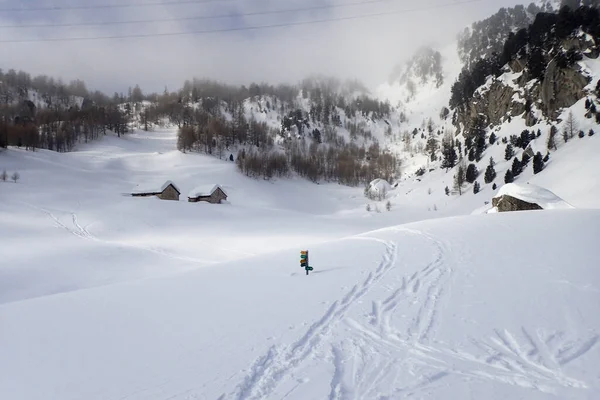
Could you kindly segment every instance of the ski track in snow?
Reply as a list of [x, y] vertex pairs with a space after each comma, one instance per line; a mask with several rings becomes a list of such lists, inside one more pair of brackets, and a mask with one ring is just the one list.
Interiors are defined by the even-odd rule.
[[[548, 340], [538, 331], [531, 333], [524, 326], [519, 335], [498, 328], [488, 339], [469, 339], [474, 346], [473, 353], [435, 341], [435, 329], [444, 293], [448, 291], [452, 273], [452, 266], [461, 260], [454, 260], [452, 254], [463, 255], [456, 249], [449, 250], [449, 244], [424, 232], [399, 227], [395, 231], [420, 236], [430, 242], [433, 249], [433, 260], [417, 271], [407, 276], [400, 273], [396, 283], [387, 287], [392, 292], [386, 297], [372, 301], [371, 311], [362, 322], [349, 317], [346, 312], [358, 300], [364, 297], [371, 287], [380, 282], [383, 276], [396, 266], [398, 248], [395, 243], [365, 236], [353, 239], [374, 240], [385, 244], [386, 250], [382, 260], [375, 272], [371, 272], [363, 282], [355, 286], [338, 301], [295, 342], [284, 348], [274, 346], [264, 355], [256, 360], [243, 380], [230, 396], [236, 399], [270, 398], [280, 382], [307, 361], [325, 362], [333, 367], [328, 396], [330, 400], [371, 399], [413, 395], [431, 388], [450, 375], [473, 379], [492, 381], [555, 394], [557, 387], [582, 389], [587, 387], [585, 383], [566, 376], [561, 367], [586, 353], [596, 346], [600, 338], [596, 335], [583, 340], [577, 339], [566, 341], [564, 333], [554, 333]], [[397, 311], [406, 306], [415, 311], [403, 321], [393, 320]], [[332, 332], [340, 322], [344, 322], [346, 330], [339, 340]], [[298, 388], [298, 384], [285, 394], [285, 398]], [[324, 350], [323, 342], [329, 340], [329, 346]], [[558, 339], [558, 343], [550, 346], [552, 339]]]
[[380, 281], [386, 273], [395, 266], [397, 254], [397, 247], [395, 243], [374, 238], [369, 239], [384, 243], [386, 248], [383, 258], [376, 270], [370, 273], [363, 282], [356, 285], [340, 300], [333, 303], [321, 318], [310, 327], [305, 334], [292, 344], [282, 349], [272, 346], [267, 353], [255, 361], [248, 374], [237, 387], [232, 395], [236, 399], [250, 399], [267, 398], [277, 386], [282, 379], [292, 370], [308, 359], [317, 351], [322, 341], [327, 338], [338, 323], [343, 320], [349, 308], [366, 294], [372, 286]]
[[[520, 339], [508, 330], [496, 330], [494, 336], [486, 340], [471, 339], [471, 343], [482, 352], [478, 355], [433, 342], [433, 333], [439, 303], [452, 270], [446, 246], [443, 242], [422, 232], [407, 230], [429, 239], [437, 250], [434, 260], [408, 278], [402, 277], [396, 290], [386, 299], [373, 301], [371, 314], [366, 325], [347, 317], [346, 325], [353, 330], [355, 338], [351, 340], [347, 338], [340, 344], [332, 344], [332, 363], [334, 370], [329, 398], [338, 400], [351, 399], [394, 398], [399, 395], [412, 395], [433, 385], [447, 376], [454, 375], [470, 378], [489, 380], [554, 394], [557, 387], [580, 389], [587, 388], [585, 383], [568, 377], [561, 371], [561, 366], [582, 356], [596, 346], [599, 337], [594, 335], [584, 340], [560, 341], [554, 350], [550, 348], [539, 331], [533, 335], [523, 326]], [[392, 323], [392, 318], [400, 305], [410, 301], [412, 297], [421, 305], [405, 330], [396, 328]], [[365, 379], [348, 373], [348, 363], [369, 378]], [[389, 393], [381, 393], [381, 387], [393, 387]], [[558, 333], [551, 336], [562, 338], [564, 334]], [[342, 349], [346, 349], [346, 355], [342, 355]]]
[[70, 227], [67, 223], [63, 223], [60, 218], [56, 216], [54, 212], [48, 209], [40, 207], [27, 203], [22, 203], [35, 210], [42, 212], [52, 219], [56, 226], [79, 238], [96, 241], [96, 242], [108, 245], [130, 248], [149, 252], [175, 260], [201, 264], [204, 265], [217, 263], [216, 261], [182, 256], [160, 249], [153, 247], [148, 247], [124, 242], [104, 240], [97, 237], [90, 233], [87, 228], [79, 224], [77, 214], [73, 212], [59, 211], [59, 212], [70, 215]]
[[[394, 228], [396, 232], [419, 236], [431, 243], [432, 259], [414, 273], [403, 273], [397, 264], [398, 248], [397, 243], [366, 235], [351, 238], [380, 242], [385, 248], [382, 259], [375, 270], [370, 272], [363, 281], [355, 285], [338, 300], [294, 342], [286, 346], [273, 346], [253, 363], [231, 394], [221, 394], [220, 399], [234, 398], [239, 400], [271, 398], [282, 381], [293, 375], [293, 371], [309, 362], [322, 362], [333, 367], [327, 399], [332, 400], [390, 398], [415, 395], [422, 391], [431, 389], [446, 377], [453, 375], [465, 378], [491, 381], [554, 394], [558, 388], [583, 389], [588, 387], [584, 382], [568, 377], [561, 368], [583, 356], [597, 346], [600, 336], [591, 334], [588, 338], [569, 337], [568, 332], [549, 332], [522, 327], [519, 333], [497, 328], [486, 338], [468, 338], [473, 347], [471, 351], [435, 341], [435, 330], [444, 294], [448, 291], [453, 267], [465, 253], [455, 248], [450, 251], [449, 244], [424, 232], [405, 228]], [[79, 238], [116, 246], [128, 247], [150, 252], [174, 259], [202, 263], [207, 261], [177, 256], [155, 248], [102, 240], [90, 233], [86, 226], [82, 226], [75, 212], [55, 211], [27, 204], [30, 208], [43, 212], [60, 228]], [[393, 269], [397, 270], [397, 276], [386, 280], [387, 295], [371, 301], [371, 311], [361, 320], [348, 316], [348, 310], [360, 300]], [[171, 398], [195, 397], [195, 389], [189, 389]], [[300, 381], [285, 394], [285, 399], [302, 385]], [[345, 329], [343, 336], [335, 333], [341, 321]], [[398, 315], [400, 309], [409, 315]], [[67, 223], [61, 213], [69, 216]]]

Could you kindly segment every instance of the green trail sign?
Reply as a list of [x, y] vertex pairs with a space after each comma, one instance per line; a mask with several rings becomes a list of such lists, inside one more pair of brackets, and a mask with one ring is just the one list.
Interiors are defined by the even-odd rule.
[[307, 276], [309, 273], [309, 271], [312, 271], [314, 267], [310, 267], [309, 264], [308, 254], [308, 250], [302, 250], [300, 253], [300, 264], [301, 268], [305, 268], [306, 274]]

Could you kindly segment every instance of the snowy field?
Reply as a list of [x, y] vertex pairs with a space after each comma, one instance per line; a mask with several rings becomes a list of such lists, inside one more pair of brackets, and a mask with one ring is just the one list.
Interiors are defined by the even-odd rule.
[[[427, 399], [595, 399], [600, 398], [600, 274], [599, 265], [600, 207], [596, 160], [587, 157], [600, 151], [598, 135], [567, 144], [540, 175], [522, 175], [518, 183], [544, 186], [576, 209], [472, 215], [496, 194], [488, 185], [478, 195], [446, 196], [442, 191], [452, 178], [441, 170], [426, 174], [422, 181], [406, 180], [388, 194], [393, 210], [385, 211], [385, 202], [368, 202], [362, 189], [297, 180], [255, 181], [238, 173], [233, 162], [175, 151], [175, 131], [137, 132], [122, 139], [108, 137], [68, 154], [10, 149], [0, 154], [0, 168], [21, 173], [18, 183], [0, 182], [0, 399], [397, 399], [404, 398]], [[182, 190], [181, 202], [124, 196], [136, 186], [171, 180]], [[188, 203], [185, 196], [194, 186], [220, 183], [230, 196], [226, 205]], [[307, 277], [299, 266], [299, 250], [309, 249], [313, 273]], [[366, 212], [366, 204], [376, 205], [381, 212]]]

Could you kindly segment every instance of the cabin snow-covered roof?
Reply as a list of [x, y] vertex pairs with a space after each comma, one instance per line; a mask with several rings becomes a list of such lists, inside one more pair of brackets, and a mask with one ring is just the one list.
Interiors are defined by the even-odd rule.
[[168, 186], [172, 185], [179, 194], [182, 191], [170, 180], [168, 180], [163, 182], [164, 181], [149, 182], [142, 184], [138, 185], [133, 189], [133, 193], [137, 194], [154, 193], [162, 193]]
[[499, 198], [505, 195], [530, 203], [537, 204], [544, 209], [570, 209], [574, 208], [573, 206], [556, 195], [552, 192], [544, 188], [530, 184], [509, 183], [502, 186], [494, 197], [495, 198]]
[[192, 198], [206, 196], [210, 196], [215, 190], [220, 189], [227, 195], [226, 191], [219, 185], [217, 184], [209, 184], [205, 185], [202, 185], [195, 188], [190, 191], [188, 197]]
[[394, 189], [393, 188], [385, 179], [382, 179], [378, 178], [370, 182], [369, 186], [369, 190], [373, 193], [379, 193], [388, 192]]

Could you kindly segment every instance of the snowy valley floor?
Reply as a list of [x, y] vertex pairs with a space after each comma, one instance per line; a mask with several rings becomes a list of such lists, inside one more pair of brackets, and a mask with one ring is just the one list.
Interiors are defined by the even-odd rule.
[[[596, 399], [600, 397], [600, 247], [600, 209], [579, 209], [466, 216], [484, 201], [466, 197], [460, 216], [437, 219], [418, 202], [396, 203], [391, 213], [365, 213], [361, 190], [334, 185], [315, 185], [299, 180], [270, 182], [252, 180], [239, 175], [232, 164], [208, 157], [175, 152], [173, 131], [133, 135], [124, 140], [109, 138], [70, 154], [10, 150], [2, 155], [0, 168], [21, 170], [21, 183], [0, 183], [0, 399], [34, 399], [432, 399]], [[122, 197], [145, 178], [173, 179], [185, 195], [197, 184], [220, 183], [227, 189], [232, 203], [218, 206]], [[307, 277], [299, 266], [299, 250], [309, 248], [313, 273]]]

